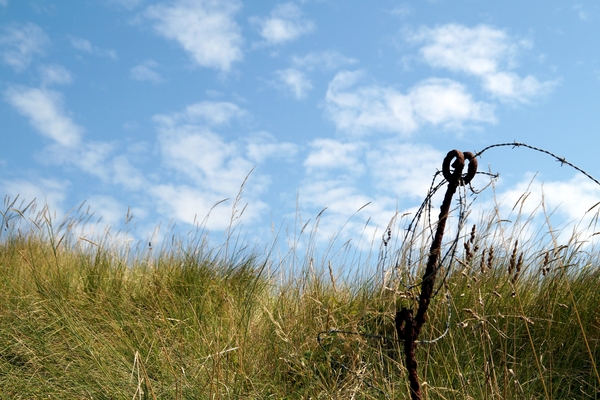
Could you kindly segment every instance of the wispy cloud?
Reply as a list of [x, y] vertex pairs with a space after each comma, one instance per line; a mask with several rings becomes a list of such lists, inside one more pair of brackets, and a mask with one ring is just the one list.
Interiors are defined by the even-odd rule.
[[99, 47], [93, 45], [89, 40], [78, 37], [71, 37], [70, 39], [72, 47], [77, 50], [81, 51], [98, 56], [103, 57], [107, 57], [113, 59], [118, 59], [117, 54], [115, 50], [111, 49], [103, 49]]
[[130, 190], [140, 190], [147, 186], [148, 184], [147, 180], [140, 170], [132, 165], [126, 155], [118, 155], [111, 159], [109, 167], [112, 173], [112, 182]]
[[376, 131], [397, 133], [407, 137], [425, 124], [440, 126], [446, 129], [462, 129], [470, 124], [485, 123], [492, 123], [496, 121], [492, 105], [474, 101], [463, 85], [448, 79], [428, 79], [420, 82], [404, 93], [394, 88], [372, 84], [356, 87], [364, 73], [344, 71], [337, 74], [330, 84], [326, 96], [326, 112], [339, 130], [355, 134], [365, 134]]
[[397, 203], [395, 198], [388, 196], [368, 194], [358, 186], [356, 182], [349, 178], [341, 179], [340, 177], [318, 178], [311, 177], [302, 184], [299, 190], [299, 206], [303, 215], [319, 215], [318, 221], [314, 221], [313, 225], [319, 225], [316, 231], [317, 241], [321, 243], [331, 243], [334, 238], [337, 243], [352, 244], [356, 246], [366, 245], [368, 249], [377, 232], [381, 234], [396, 212]]
[[409, 4], [406, 3], [395, 6], [390, 12], [391, 14], [397, 16], [401, 18], [405, 18], [412, 14], [414, 11], [412, 7]]
[[[301, 187], [300, 193], [304, 203], [319, 208], [326, 208], [332, 213], [339, 214], [344, 218], [348, 218], [365, 205], [372, 201], [372, 197], [360, 192], [356, 187], [348, 182], [338, 178], [339, 179], [318, 179], [307, 182]], [[342, 226], [341, 223], [338, 228]]]
[[311, 72], [316, 70], [321, 71], [329, 71], [337, 69], [343, 66], [356, 63], [356, 60], [346, 57], [339, 52], [331, 51], [323, 51], [319, 52], [312, 52], [302, 56], [294, 56], [292, 59], [292, 67], [290, 68], [275, 71], [276, 79], [274, 85], [277, 88], [292, 94], [296, 100], [300, 100], [306, 98], [309, 92], [313, 89], [313, 85], [308, 75]]
[[10, 66], [17, 72], [21, 72], [27, 68], [35, 56], [43, 55], [50, 43], [50, 39], [42, 29], [38, 25], [31, 23], [13, 24], [4, 28], [0, 34], [0, 58], [2, 62]]
[[158, 63], [152, 60], [147, 60], [142, 63], [130, 69], [130, 73], [132, 78], [136, 80], [143, 81], [148, 81], [152, 83], [157, 84], [163, 82], [162, 76], [155, 70], [159, 65]]
[[[93, 195], [86, 199], [86, 203], [94, 213], [95, 216], [102, 219], [103, 226], [110, 227], [120, 226], [123, 219], [127, 212], [127, 206], [118, 201], [115, 197], [106, 195]], [[93, 228], [81, 236], [91, 236], [93, 233]]]
[[153, 21], [155, 31], [160, 35], [166, 38], [177, 42], [189, 53], [196, 64], [203, 67], [214, 68], [226, 72], [230, 70], [234, 62], [240, 61], [243, 57], [241, 46], [243, 41], [239, 27], [233, 17], [241, 7], [241, 3], [236, 0], [179, 0], [169, 4], [159, 4], [148, 7], [143, 14], [147, 19]]
[[294, 56], [292, 59], [292, 65], [296, 68], [308, 71], [317, 70], [334, 70], [345, 66], [354, 64], [358, 62], [357, 60], [346, 56], [336, 51], [320, 51], [316, 52], [311, 52], [303, 56]]
[[4, 92], [4, 97], [7, 102], [13, 106], [16, 110], [27, 118], [32, 126], [41, 134], [53, 140], [62, 146], [69, 147], [77, 146], [80, 142], [82, 134], [84, 130], [71, 119], [64, 109], [62, 95], [58, 92], [43, 88], [42, 89], [19, 86], [13, 86]]
[[423, 28], [418, 31], [408, 35], [409, 41], [425, 45], [418, 50], [424, 61], [434, 67], [448, 69], [452, 71], [465, 73], [480, 78], [484, 89], [492, 95], [502, 100], [514, 101], [526, 103], [534, 98], [548, 94], [556, 85], [555, 81], [539, 81], [536, 77], [529, 75], [522, 77], [512, 71], [516, 66], [517, 55], [522, 51], [531, 47], [531, 43], [525, 40], [516, 40], [510, 37], [505, 31], [485, 25], [479, 25], [473, 28], [455, 24], [450, 24], [432, 28]]
[[[191, 224], [201, 222], [216, 203], [224, 199], [235, 199], [243, 182], [256, 165], [263, 162], [268, 158], [279, 158], [296, 154], [296, 145], [277, 142], [273, 136], [263, 133], [243, 139], [226, 140], [214, 130], [227, 125], [246, 116], [247, 112], [233, 103], [223, 102], [202, 102], [188, 106], [181, 112], [157, 115], [153, 118], [156, 125], [163, 166], [163, 174], [169, 177], [170, 183], [152, 186], [151, 193], [159, 203], [161, 211], [169, 215], [175, 215], [178, 220]], [[244, 212], [246, 220], [255, 220], [266, 208], [266, 204], [257, 197], [268, 188], [269, 177], [254, 171], [244, 189], [245, 196], [248, 200], [248, 207]], [[209, 229], [225, 229], [230, 222], [231, 211], [213, 213], [208, 223]]]
[[296, 99], [302, 99], [306, 97], [309, 91], [314, 87], [304, 72], [300, 70], [292, 68], [276, 71], [277, 80], [281, 86], [291, 92]]
[[304, 165], [308, 174], [312, 175], [326, 169], [327, 172], [334, 170], [356, 173], [360, 173], [364, 171], [364, 164], [359, 159], [363, 152], [364, 148], [364, 144], [360, 142], [344, 143], [336, 140], [320, 138], [313, 140], [310, 144], [311, 150], [304, 162]]
[[235, 104], [230, 102], [221, 102], [203, 101], [187, 106], [183, 112], [177, 112], [169, 114], [159, 114], [152, 118], [163, 126], [176, 126], [179, 124], [189, 124], [213, 126], [226, 125], [235, 119], [241, 118], [247, 115], [247, 112]]
[[110, 185], [117, 185], [129, 191], [143, 191], [149, 184], [148, 180], [140, 170], [132, 165], [129, 159], [130, 154], [126, 153], [118, 154], [119, 146], [117, 142], [95, 141], [82, 141], [76, 146], [66, 147], [56, 143], [46, 146], [36, 158], [41, 165], [52, 165], [75, 166], [79, 170], [99, 179], [102, 183]]
[[[365, 142], [345, 142], [320, 138], [310, 143], [311, 149], [304, 162], [306, 177], [299, 190], [299, 203], [303, 214], [313, 215], [326, 208], [319, 222], [318, 234], [321, 240], [327, 240], [340, 232], [342, 226], [350, 240], [355, 241], [359, 238], [372, 239], [377, 232], [382, 232], [397, 212], [411, 212], [415, 210], [414, 201], [424, 198], [443, 154], [429, 145], [403, 142], [399, 137]], [[369, 205], [356, 214], [367, 202]]]
[[126, 9], [130, 10], [142, 4], [144, 0], [107, 0], [111, 3], [116, 4], [125, 8]]
[[583, 21], [589, 21], [590, 19], [590, 13], [585, 9], [583, 5], [579, 4], [577, 4], [572, 6], [572, 8], [576, 13], [579, 19]]
[[[158, 136], [163, 162], [166, 166], [175, 171], [181, 180], [191, 182], [200, 187], [210, 195], [207, 201], [211, 202], [217, 198], [227, 198], [234, 197], [245, 177], [254, 166], [249, 160], [243, 157], [244, 150], [240, 142], [223, 140], [219, 135], [211, 130], [215, 127], [229, 124], [233, 120], [245, 115], [245, 111], [241, 109], [235, 104], [226, 102], [203, 102], [189, 105], [184, 111], [167, 115], [158, 115], [153, 118], [157, 125]], [[193, 216], [189, 214], [185, 221], [190, 222]], [[170, 190], [176, 190], [172, 186]], [[189, 192], [186, 188], [185, 193]]]
[[369, 150], [366, 155], [366, 162], [369, 168], [371, 179], [377, 189], [388, 196], [395, 196], [405, 199], [423, 199], [429, 188], [434, 173], [440, 166], [440, 161], [446, 155], [427, 144], [403, 143], [396, 140], [387, 140], [379, 143], [377, 148]]
[[76, 166], [79, 170], [99, 178], [103, 183], [116, 184], [130, 190], [140, 190], [148, 183], [141, 172], [131, 165], [126, 154], [116, 155], [117, 143], [101, 141], [85, 141], [83, 137], [84, 128], [74, 122], [65, 107], [62, 93], [48, 89], [46, 85], [70, 83], [72, 78], [68, 70], [59, 65], [45, 65], [40, 67], [40, 72], [42, 83], [42, 88], [35, 88], [20, 86], [12, 86], [3, 93], [5, 101], [11, 105], [21, 114], [26, 117], [35, 130], [42, 135], [53, 140], [35, 157], [43, 165], [65, 165]]
[[[149, 193], [156, 202], [158, 211], [163, 215], [167, 215], [176, 221], [192, 225], [199, 225], [203, 224], [210, 230], [224, 230], [229, 226], [231, 219], [231, 201], [227, 206], [223, 205], [224, 201], [231, 200], [228, 196], [224, 197], [214, 192], [209, 192], [194, 185], [178, 184], [159, 184], [150, 188]], [[264, 203], [260, 205], [264, 207]], [[247, 218], [249, 214], [245, 214]]]
[[160, 143], [163, 159], [168, 166], [176, 170], [181, 174], [199, 184], [205, 185], [217, 192], [231, 196], [233, 191], [238, 189], [244, 177], [253, 168], [253, 164], [248, 160], [242, 157], [242, 150], [239, 143], [225, 141], [217, 134], [202, 127], [183, 126], [167, 128], [160, 129]]
[[292, 159], [298, 152], [298, 147], [296, 144], [288, 142], [280, 142], [271, 134], [264, 132], [260, 132], [251, 136], [247, 139], [246, 150], [246, 155], [248, 159], [254, 163], [260, 164], [270, 158], [288, 160]]
[[299, 7], [293, 3], [285, 3], [277, 6], [273, 9], [268, 17], [251, 17], [250, 22], [256, 26], [260, 34], [267, 44], [274, 45], [280, 44], [294, 40], [303, 35], [311, 33], [317, 28], [313, 21], [303, 18], [303, 14]]
[[54, 84], [69, 84], [73, 81], [72, 75], [65, 67], [57, 64], [50, 65], [43, 65], [38, 68], [41, 78], [42, 86], [46, 86]]

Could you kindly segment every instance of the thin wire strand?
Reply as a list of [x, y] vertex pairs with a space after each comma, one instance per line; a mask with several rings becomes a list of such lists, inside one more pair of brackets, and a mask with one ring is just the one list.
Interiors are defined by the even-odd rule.
[[511, 143], [501, 143], [488, 146], [483, 149], [474, 155], [475, 157], [479, 157], [485, 152], [490, 149], [498, 147], [512, 146], [513, 148], [518, 147], [525, 147], [548, 155], [556, 159], [561, 165], [565, 164], [569, 166], [583, 174], [591, 180], [600, 186], [600, 182], [595, 178], [584, 170], [580, 168], [568, 161], [563, 157], [558, 156], [551, 152], [540, 148], [523, 143], [519, 142], [513, 142]]

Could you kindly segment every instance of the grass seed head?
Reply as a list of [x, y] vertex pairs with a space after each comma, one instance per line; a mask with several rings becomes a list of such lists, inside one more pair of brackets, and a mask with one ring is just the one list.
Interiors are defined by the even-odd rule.
[[489, 248], [488, 255], [487, 270], [492, 270], [493, 266], [494, 258], [494, 247], [492, 246]]

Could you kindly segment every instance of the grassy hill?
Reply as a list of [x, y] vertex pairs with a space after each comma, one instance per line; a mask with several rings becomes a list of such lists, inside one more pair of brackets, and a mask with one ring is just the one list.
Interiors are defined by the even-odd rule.
[[[299, 399], [409, 399], [408, 386], [401, 345], [395, 339], [394, 314], [401, 307], [415, 307], [428, 243], [399, 243], [389, 252], [388, 263], [372, 274], [338, 277], [341, 265], [330, 266], [328, 258], [314, 254], [275, 256], [237, 248], [230, 243], [212, 249], [201, 240], [184, 243], [176, 239], [159, 250], [132, 251], [126, 243], [112, 240], [109, 232], [97, 240], [79, 238], [75, 222], [53, 227], [45, 211], [24, 230], [11, 229], [8, 220], [0, 245], [0, 398], [31, 399], [212, 399], [216, 398]], [[432, 343], [420, 343], [417, 349], [420, 379], [426, 399], [600, 399], [600, 286], [599, 251], [574, 237], [565, 245], [530, 240], [517, 244], [517, 230], [505, 231], [493, 215], [460, 236], [456, 257], [440, 271], [439, 290], [429, 310], [429, 319], [419, 340], [442, 338]], [[408, 248], [412, 248], [412, 269], [407, 265]]]

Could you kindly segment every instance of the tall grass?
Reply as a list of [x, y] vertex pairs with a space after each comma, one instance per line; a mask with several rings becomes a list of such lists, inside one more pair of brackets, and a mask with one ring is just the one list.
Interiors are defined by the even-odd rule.
[[[212, 248], [199, 234], [186, 241], [174, 237], [158, 250], [131, 246], [108, 231], [93, 237], [79, 237], [86, 217], [69, 217], [57, 225], [46, 208], [30, 216], [22, 209], [3, 213], [4, 230], [0, 247], [0, 398], [189, 399], [238, 398], [409, 399], [409, 393], [401, 346], [395, 341], [394, 314], [401, 307], [415, 307], [419, 278], [427, 251], [427, 227], [414, 242], [386, 242], [377, 264], [365, 275], [347, 274], [340, 278], [339, 252], [320, 255], [312, 242], [301, 256], [292, 249], [280, 256], [251, 250], [234, 241]], [[600, 286], [599, 251], [574, 236], [561, 246], [548, 234], [522, 235], [532, 220], [516, 214], [509, 223], [494, 211], [463, 231], [455, 260], [448, 260], [440, 274], [447, 277], [431, 306], [420, 340], [442, 337], [449, 320], [448, 333], [435, 343], [421, 343], [417, 349], [421, 381], [426, 399], [600, 399], [598, 368], [600, 357]], [[377, 257], [351, 254], [346, 264], [377, 263]], [[406, 265], [410, 246], [413, 268]], [[314, 241], [314, 230], [302, 233]], [[392, 236], [402, 231], [399, 222]]]

